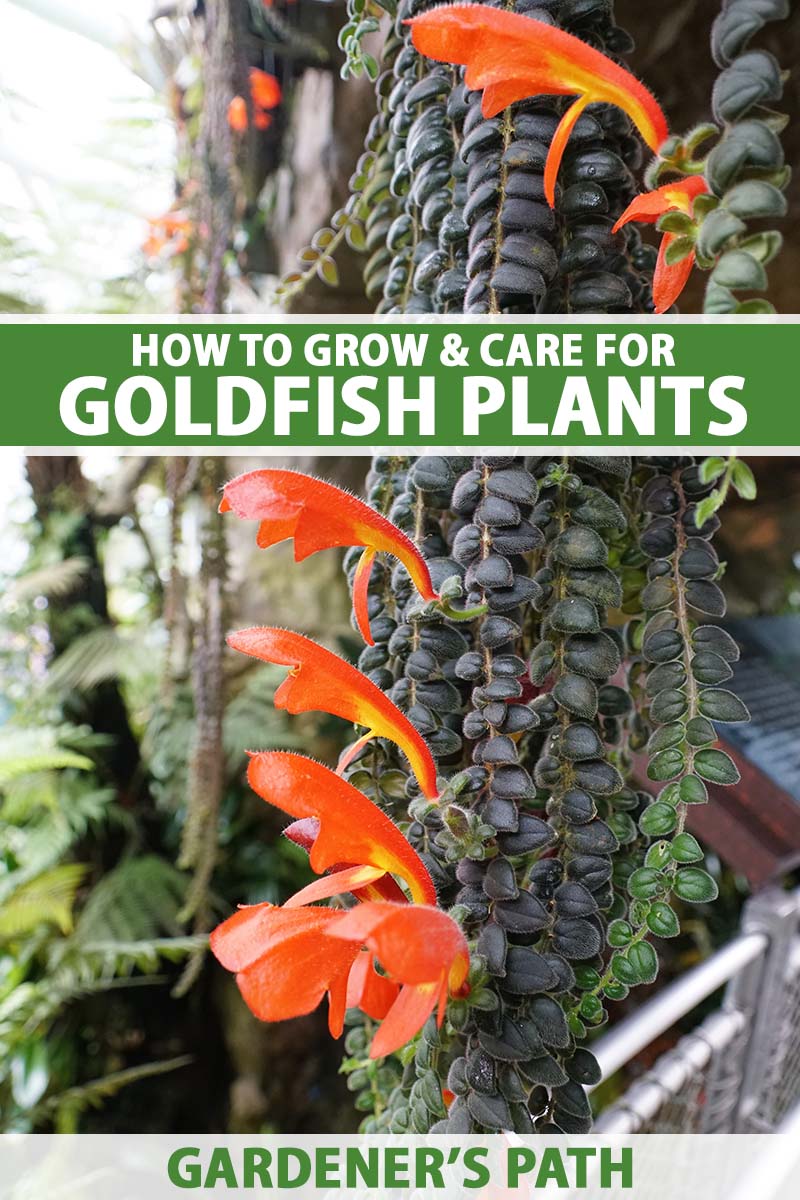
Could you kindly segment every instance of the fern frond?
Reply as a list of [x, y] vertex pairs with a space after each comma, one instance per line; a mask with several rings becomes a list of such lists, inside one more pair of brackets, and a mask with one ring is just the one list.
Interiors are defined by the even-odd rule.
[[178, 936], [183, 932], [177, 915], [183, 903], [187, 884], [186, 877], [167, 861], [155, 855], [147, 855], [125, 861], [99, 881], [92, 891], [76, 923], [74, 937], [75, 943], [132, 942], [152, 941], [165, 935], [172, 937]]
[[47, 1098], [28, 1112], [27, 1116], [34, 1124], [55, 1115], [58, 1128], [62, 1132], [66, 1123], [74, 1126], [75, 1119], [89, 1108], [100, 1108], [103, 1103], [117, 1094], [121, 1089], [141, 1080], [168, 1073], [186, 1066], [193, 1061], [192, 1056], [184, 1055], [171, 1059], [142, 1064], [111, 1073]]
[[227, 705], [223, 720], [223, 745], [229, 770], [240, 769], [245, 760], [244, 747], [263, 749], [284, 748], [302, 748], [308, 740], [298, 729], [297, 724], [289, 721], [284, 713], [274, 708], [274, 693], [284, 677], [285, 671], [269, 668], [263, 671], [249, 673], [243, 686]]
[[87, 872], [87, 867], [82, 864], [66, 863], [55, 867], [16, 887], [0, 907], [0, 941], [19, 937], [30, 932], [41, 924], [54, 924], [66, 935], [71, 932], [73, 921], [73, 906], [76, 893]]
[[40, 822], [20, 828], [8, 827], [5, 831], [5, 840], [18, 865], [17, 869], [0, 876], [0, 906], [8, 899], [16, 890], [57, 865], [75, 842], [76, 837], [61, 814], [57, 813]]
[[0, 734], [0, 788], [5, 787], [10, 782], [18, 777], [42, 771], [71, 768], [89, 771], [93, 765], [90, 759], [73, 751], [54, 745], [48, 745], [34, 730], [11, 730]]
[[6, 591], [6, 601], [16, 603], [23, 603], [31, 600], [40, 595], [48, 597], [58, 597], [69, 595], [84, 576], [90, 565], [88, 558], [81, 556], [73, 556], [37, 567], [15, 578]]
[[141, 640], [120, 632], [117, 628], [109, 625], [100, 625], [73, 640], [60, 656], [51, 663], [48, 672], [48, 686], [55, 691], [88, 691], [107, 681], [118, 679], [130, 670], [137, 671], [142, 663], [151, 661], [143, 652]]
[[156, 971], [160, 961], [178, 962], [207, 948], [208, 938], [199, 936], [171, 937], [131, 942], [111, 941], [86, 942], [81, 945], [81, 952], [87, 960], [95, 963], [100, 975], [121, 977], [136, 969], [147, 975]]
[[133, 976], [121, 978], [82, 977], [79, 971], [80, 964], [73, 963], [54, 974], [35, 983], [28, 982], [17, 985], [0, 1002], [0, 1081], [4, 1078], [11, 1065], [11, 1056], [14, 1048], [45, 1030], [67, 1006], [91, 995], [123, 988], [162, 985], [166, 982], [165, 976]]

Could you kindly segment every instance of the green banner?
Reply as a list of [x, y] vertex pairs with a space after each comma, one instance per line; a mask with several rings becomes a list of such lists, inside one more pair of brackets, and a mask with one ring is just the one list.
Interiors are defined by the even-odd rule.
[[643, 319], [438, 321], [289, 319], [281, 317], [258, 322], [179, 320], [4, 321], [0, 326], [4, 387], [2, 446], [66, 446], [262, 448], [370, 451], [376, 447], [592, 447], [603, 449], [694, 447], [800, 448], [796, 347], [800, 319], [712, 320]]

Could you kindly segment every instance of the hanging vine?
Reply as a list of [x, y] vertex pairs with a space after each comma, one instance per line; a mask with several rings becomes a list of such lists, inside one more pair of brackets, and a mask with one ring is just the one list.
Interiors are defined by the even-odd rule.
[[[752, 477], [740, 459], [480, 456], [473, 461], [437, 456], [414, 459], [380, 456], [367, 479], [371, 509], [329, 486], [283, 470], [252, 472], [226, 485], [224, 507], [261, 522], [260, 544], [294, 535], [308, 550], [342, 542], [357, 527], [361, 545], [345, 556], [357, 628], [369, 639], [356, 670], [301, 636], [259, 628], [229, 638], [234, 649], [295, 668], [276, 698], [293, 711], [322, 707], [367, 728], [343, 755], [337, 776], [295, 755], [254, 755], [250, 783], [263, 798], [301, 819], [287, 832], [309, 851], [316, 871], [334, 863], [366, 863], [336, 870], [282, 908], [258, 904], [216, 930], [211, 946], [224, 964], [234, 966], [247, 1002], [265, 1019], [294, 1015], [309, 983], [293, 983], [291, 942], [248, 940], [256, 973], [265, 954], [280, 956], [287, 987], [274, 992], [248, 983], [250, 967], [240, 958], [238, 923], [300, 921], [311, 939], [321, 939], [317, 998], [337, 986], [328, 971], [351, 971], [345, 1069], [367, 1132], [586, 1132], [592, 1125], [586, 1086], [600, 1079], [587, 1039], [607, 1020], [607, 1006], [657, 976], [657, 942], [681, 931], [675, 905], [713, 901], [718, 888], [686, 823], [691, 806], [707, 800], [706, 783], [731, 784], [738, 778], [732, 759], [717, 744], [717, 723], [747, 720], [744, 704], [724, 687], [739, 650], [725, 630], [704, 620], [724, 615], [721, 568], [711, 542], [729, 488], [753, 495]], [[318, 922], [341, 922], [357, 941], [399, 909], [410, 924], [407, 945], [411, 960], [439, 944], [428, 922], [447, 917], [448, 1004], [436, 1016], [421, 1008], [400, 1034], [391, 1004], [409, 963], [392, 967], [395, 942], [365, 941], [387, 973], [367, 989], [357, 944], [338, 961]], [[323, 909], [305, 904], [351, 890], [361, 904]], [[373, 898], [360, 894], [364, 870], [382, 882]], [[384, 873], [388, 870], [409, 882], [413, 904]], [[646, 772], [635, 760], [647, 741]], [[436, 908], [422, 906], [420, 896], [436, 897]]]

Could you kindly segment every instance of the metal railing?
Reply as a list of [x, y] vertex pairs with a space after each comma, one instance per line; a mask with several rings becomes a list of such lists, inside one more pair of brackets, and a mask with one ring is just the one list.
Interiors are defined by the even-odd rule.
[[712, 957], [675, 982], [610, 1031], [594, 1047], [605, 1081], [725, 984], [722, 1006], [706, 1017], [638, 1079], [629, 1084], [621, 1097], [601, 1112], [594, 1127], [597, 1133], [671, 1133], [768, 1132], [776, 1130], [800, 1102], [800, 889], [793, 893], [771, 890], [760, 893], [744, 906], [741, 934]]

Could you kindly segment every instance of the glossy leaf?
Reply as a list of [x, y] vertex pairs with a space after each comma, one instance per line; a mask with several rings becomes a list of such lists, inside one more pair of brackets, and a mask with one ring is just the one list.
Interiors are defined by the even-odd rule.
[[699, 868], [691, 867], [684, 867], [677, 872], [673, 885], [673, 890], [677, 896], [687, 902], [694, 903], [708, 902], [716, 899], [718, 892], [717, 884], [707, 872]]

